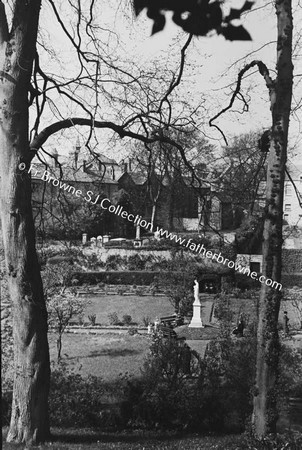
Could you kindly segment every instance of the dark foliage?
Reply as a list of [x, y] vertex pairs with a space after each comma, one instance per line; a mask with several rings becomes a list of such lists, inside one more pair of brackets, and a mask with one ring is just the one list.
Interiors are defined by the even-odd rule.
[[166, 21], [163, 11], [173, 11], [172, 20], [186, 32], [199, 36], [204, 36], [215, 29], [218, 34], [222, 34], [227, 40], [251, 40], [250, 36], [243, 26], [234, 26], [231, 22], [240, 18], [242, 13], [251, 9], [254, 3], [247, 0], [240, 9], [236, 9], [232, 8], [229, 15], [224, 17], [221, 5], [223, 3], [218, 0], [211, 2], [207, 0], [200, 1], [196, 0], [134, 0], [133, 3], [135, 12], [137, 16], [144, 8], [147, 8], [147, 16], [153, 20], [153, 25], [152, 34], [156, 33], [164, 29]]

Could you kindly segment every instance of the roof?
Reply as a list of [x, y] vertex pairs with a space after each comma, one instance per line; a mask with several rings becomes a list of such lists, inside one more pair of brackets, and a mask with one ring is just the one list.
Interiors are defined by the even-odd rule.
[[143, 185], [147, 180], [147, 175], [141, 172], [124, 172], [119, 179], [119, 181], [124, 177], [128, 176], [129, 177], [131, 178], [135, 185]]
[[31, 171], [32, 179], [35, 180], [40, 180], [45, 170], [46, 170], [57, 179], [61, 179], [65, 181], [81, 182], [92, 183], [96, 182], [110, 184], [117, 184], [117, 180], [112, 180], [112, 178], [106, 175], [101, 177], [99, 173], [91, 171], [84, 172], [82, 167], [76, 170], [70, 167], [66, 166], [62, 166], [62, 172], [60, 171], [60, 167], [53, 167], [40, 163], [32, 163], [31, 167], [34, 169]]
[[[89, 164], [93, 162], [94, 161], [99, 161], [104, 164], [117, 165], [119, 164], [113, 159], [109, 158], [106, 156], [97, 152], [94, 152], [94, 155], [88, 155], [90, 156], [88, 160], [87, 159], [87, 164]], [[84, 156], [83, 158], [85, 159]], [[95, 158], [94, 156], [95, 154]]]
[[[300, 164], [295, 164], [291, 161], [289, 160], [287, 163], [287, 169], [290, 175], [293, 180], [300, 180], [302, 176], [302, 165]], [[286, 179], [288, 179], [287, 173], [286, 175]]]

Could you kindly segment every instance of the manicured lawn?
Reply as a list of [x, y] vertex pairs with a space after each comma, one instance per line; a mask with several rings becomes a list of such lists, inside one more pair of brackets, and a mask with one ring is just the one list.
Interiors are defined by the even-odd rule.
[[[147, 335], [138, 334], [133, 336], [126, 334], [122, 334], [108, 333], [100, 335], [79, 334], [67, 333], [63, 337], [62, 355], [64, 360], [68, 367], [78, 369], [82, 375], [91, 374], [100, 377], [106, 381], [113, 381], [119, 378], [119, 374], [127, 373], [132, 376], [139, 376], [141, 367], [149, 347], [150, 340]], [[51, 361], [56, 362], [56, 336], [53, 332], [49, 334], [50, 353]]]
[[[71, 368], [79, 369], [81, 374], [86, 375], [90, 374], [101, 377], [106, 381], [112, 381], [118, 379], [119, 375], [127, 372], [130, 376], [138, 376], [150, 343], [149, 338], [144, 333], [132, 336], [116, 332], [99, 335], [64, 333], [63, 338], [62, 354], [64, 362]], [[108, 314], [116, 312], [120, 320], [126, 314], [130, 314], [134, 322], [143, 325], [143, 317], [149, 317], [152, 321], [157, 316], [164, 316], [174, 313], [173, 308], [166, 297], [141, 296], [102, 295], [82, 298], [85, 306], [84, 319], [87, 323], [89, 314], [96, 314], [96, 324], [109, 325]], [[55, 333], [49, 333], [49, 338], [51, 361], [56, 362], [56, 337]]]
[[174, 310], [167, 297], [129, 295], [101, 295], [99, 296], [88, 296], [82, 301], [89, 302], [85, 308], [85, 321], [88, 321], [88, 315], [96, 314], [96, 323], [104, 325], [109, 325], [108, 314], [111, 313], [116, 312], [119, 319], [122, 319], [123, 315], [131, 315], [133, 321], [143, 326], [143, 317], [149, 317], [153, 322], [156, 316], [163, 316], [173, 314]]

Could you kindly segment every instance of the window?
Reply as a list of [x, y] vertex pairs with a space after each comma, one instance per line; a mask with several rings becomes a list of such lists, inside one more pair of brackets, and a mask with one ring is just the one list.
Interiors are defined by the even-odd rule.
[[285, 194], [286, 196], [290, 196], [292, 195], [292, 191], [291, 186], [290, 184], [286, 184], [285, 187]]
[[291, 204], [285, 204], [285, 209], [283, 210], [287, 211], [291, 211]]
[[250, 262], [250, 271], [253, 272], [253, 271], [259, 273], [260, 273], [260, 262]]

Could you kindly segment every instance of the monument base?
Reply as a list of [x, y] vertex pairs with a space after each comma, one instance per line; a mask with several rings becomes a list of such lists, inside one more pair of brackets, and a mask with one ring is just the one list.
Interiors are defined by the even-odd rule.
[[201, 320], [196, 319], [192, 319], [191, 323], [187, 326], [190, 328], [204, 328], [204, 326]]

